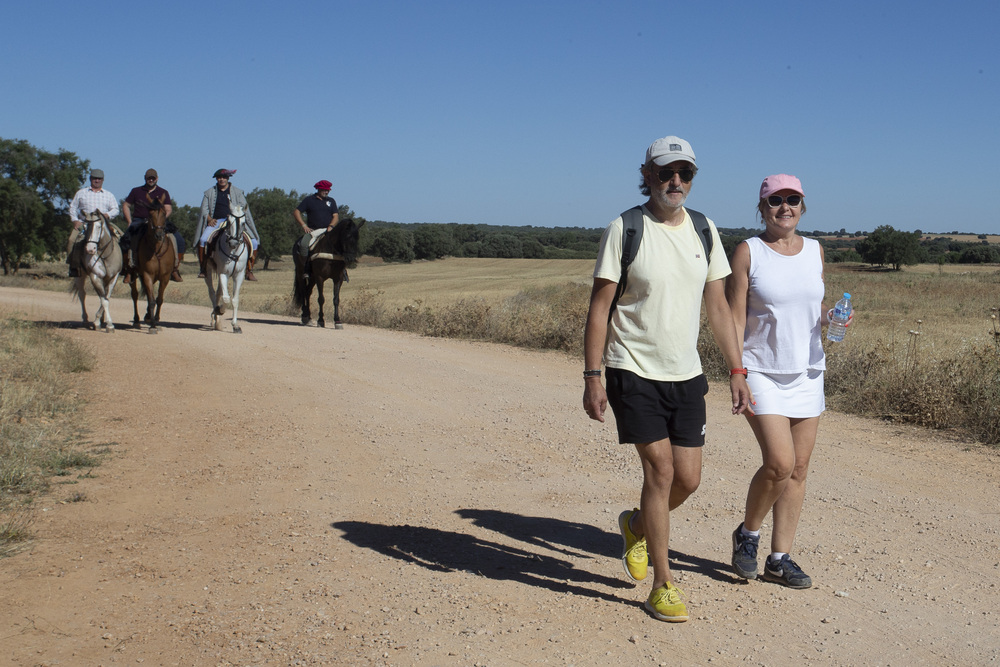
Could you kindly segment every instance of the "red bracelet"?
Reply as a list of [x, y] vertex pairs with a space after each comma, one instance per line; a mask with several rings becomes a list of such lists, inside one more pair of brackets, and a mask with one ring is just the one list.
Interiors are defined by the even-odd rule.
[[730, 369], [729, 374], [731, 378], [734, 375], [739, 375], [748, 376], [748, 370], [745, 368], [738, 368], [736, 369]]

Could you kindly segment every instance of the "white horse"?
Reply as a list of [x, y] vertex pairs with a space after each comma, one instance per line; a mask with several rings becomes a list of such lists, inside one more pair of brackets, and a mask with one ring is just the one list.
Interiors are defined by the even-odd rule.
[[[231, 304], [233, 309], [232, 328], [234, 333], [242, 333], [238, 320], [239, 297], [249, 256], [249, 246], [244, 240], [245, 212], [241, 206], [232, 205], [229, 217], [220, 225], [220, 229], [209, 242], [207, 251], [205, 279], [208, 287], [209, 297], [213, 307], [210, 326], [216, 330], [222, 330], [222, 319], [226, 305]], [[233, 280], [232, 298], [229, 292], [229, 278]], [[216, 275], [218, 282], [216, 287]]]
[[95, 330], [102, 326], [106, 327], [107, 332], [113, 333], [115, 329], [109, 310], [109, 299], [117, 282], [122, 265], [122, 257], [118, 242], [112, 233], [108, 217], [100, 211], [95, 211], [84, 216], [87, 224], [84, 233], [83, 255], [78, 275], [70, 290], [79, 297], [82, 311], [82, 320], [85, 324], [89, 323], [85, 302], [85, 281], [88, 279], [101, 303], [90, 326]]

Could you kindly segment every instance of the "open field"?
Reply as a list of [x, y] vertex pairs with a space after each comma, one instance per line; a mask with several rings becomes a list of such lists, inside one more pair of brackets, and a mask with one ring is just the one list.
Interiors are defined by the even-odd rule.
[[[528, 287], [543, 287], [568, 283], [590, 284], [594, 260], [467, 259], [451, 258], [431, 262], [420, 261], [409, 264], [387, 264], [376, 258], [363, 257], [357, 268], [350, 271], [351, 281], [343, 287], [342, 298], [346, 303], [362, 288], [380, 292], [380, 298], [385, 304], [400, 307], [416, 304], [438, 306], [467, 298], [498, 300], [511, 296]], [[269, 270], [264, 271], [259, 261], [255, 273], [259, 281], [245, 284], [240, 307], [259, 312], [278, 312], [274, 309], [283, 299], [290, 301], [294, 271], [291, 259], [271, 262]], [[58, 291], [69, 289], [65, 264], [44, 262], [30, 269], [22, 269], [17, 276], [0, 276], [0, 286], [24, 287]], [[164, 299], [172, 303], [209, 304], [204, 280], [197, 279], [197, 263], [189, 261], [190, 254], [182, 266], [183, 283], [170, 283]], [[128, 287], [118, 284], [114, 295], [125, 299], [129, 293]]]

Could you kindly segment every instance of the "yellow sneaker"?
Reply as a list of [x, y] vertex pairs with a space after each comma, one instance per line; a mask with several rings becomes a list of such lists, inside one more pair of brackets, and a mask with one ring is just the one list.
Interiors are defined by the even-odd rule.
[[653, 590], [645, 603], [645, 607], [653, 616], [659, 620], [670, 622], [683, 622], [688, 620], [688, 615], [686, 607], [680, 598], [682, 592], [671, 583], [669, 581], [663, 586]]
[[629, 519], [638, 512], [638, 508], [630, 511], [626, 510], [620, 514], [618, 520], [623, 542], [622, 562], [626, 573], [632, 581], [637, 582], [646, 578], [648, 569], [648, 562], [647, 547], [645, 538], [638, 538], [629, 527]]

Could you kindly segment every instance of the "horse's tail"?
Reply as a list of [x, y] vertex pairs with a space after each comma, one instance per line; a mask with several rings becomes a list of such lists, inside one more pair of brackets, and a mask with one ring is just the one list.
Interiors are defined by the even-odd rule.
[[71, 297], [79, 298], [81, 294], [80, 281], [74, 278], [75, 279], [71, 280], [69, 290], [68, 290]]

